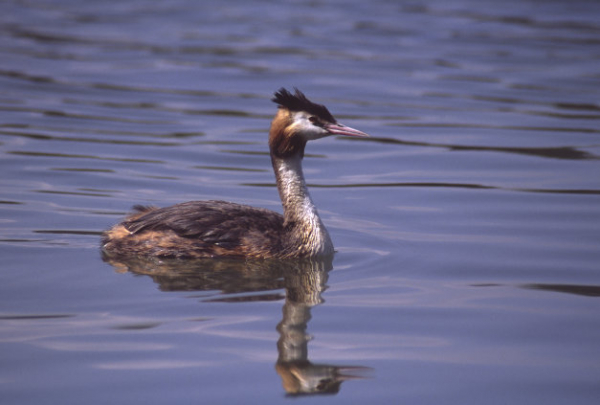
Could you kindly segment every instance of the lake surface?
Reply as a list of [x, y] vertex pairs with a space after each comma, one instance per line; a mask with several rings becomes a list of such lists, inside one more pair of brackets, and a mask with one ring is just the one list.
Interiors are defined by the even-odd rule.
[[[44, 1], [4, 0], [0, 4], [0, 398], [1, 404], [41, 404], [288, 403], [301, 394], [301, 403], [377, 404], [597, 404], [600, 395], [600, 3], [595, 1], [293, 1], [231, 1], [212, 4], [198, 1]], [[222, 199], [280, 210], [265, 138], [276, 107], [269, 98], [281, 87], [299, 87], [310, 99], [326, 104], [339, 121], [373, 135], [368, 139], [327, 138], [308, 145], [304, 165], [311, 192], [336, 245], [335, 261], [278, 263], [194, 262], [111, 264], [102, 261], [99, 249], [100, 232], [120, 220], [134, 204], [168, 205], [196, 199]]]

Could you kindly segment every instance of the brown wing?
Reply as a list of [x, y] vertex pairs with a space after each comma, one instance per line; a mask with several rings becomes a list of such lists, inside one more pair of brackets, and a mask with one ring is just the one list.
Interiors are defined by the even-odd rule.
[[125, 220], [122, 224], [131, 234], [137, 234], [147, 231], [164, 231], [171, 230], [181, 237], [196, 239], [225, 248], [233, 248], [242, 244], [244, 240], [260, 237], [259, 235], [270, 238], [281, 233], [283, 229], [283, 217], [278, 213], [264, 209], [222, 201], [194, 201], [163, 208], [134, 207], [139, 211]]

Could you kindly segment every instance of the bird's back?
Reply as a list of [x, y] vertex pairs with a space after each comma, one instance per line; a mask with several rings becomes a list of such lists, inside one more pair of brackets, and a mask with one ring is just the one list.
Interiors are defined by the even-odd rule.
[[139, 254], [163, 257], [213, 257], [217, 256], [266, 258], [275, 257], [283, 250], [282, 243], [284, 229], [282, 216], [274, 211], [228, 202], [212, 200], [208, 201], [194, 201], [163, 208], [135, 206], [136, 211], [119, 224], [105, 232], [103, 236], [103, 251], [110, 256]]

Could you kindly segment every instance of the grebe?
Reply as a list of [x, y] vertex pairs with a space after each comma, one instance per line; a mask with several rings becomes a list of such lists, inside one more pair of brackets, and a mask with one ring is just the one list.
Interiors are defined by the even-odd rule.
[[187, 202], [164, 208], [134, 206], [135, 212], [123, 221], [103, 233], [102, 248], [104, 255], [110, 258], [129, 256], [188, 258], [231, 257], [266, 259], [277, 258], [326, 257], [334, 253], [332, 241], [309, 194], [304, 178], [301, 164], [304, 153], [306, 142], [332, 135], [367, 137], [367, 133], [339, 124], [325, 106], [311, 102], [296, 88], [294, 94], [283, 88], [274, 94], [272, 101], [278, 105], [278, 110], [271, 124], [269, 135], [269, 149], [277, 186], [283, 207], [283, 215], [266, 209], [222, 201], [197, 201]]

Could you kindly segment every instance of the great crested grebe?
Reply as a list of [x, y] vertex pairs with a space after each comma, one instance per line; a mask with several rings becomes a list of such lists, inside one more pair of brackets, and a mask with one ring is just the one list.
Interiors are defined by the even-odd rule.
[[283, 208], [283, 215], [266, 209], [222, 201], [194, 201], [163, 208], [135, 206], [136, 211], [123, 221], [102, 234], [102, 252], [109, 257], [132, 256], [187, 258], [231, 257], [250, 258], [304, 258], [329, 256], [334, 253], [332, 241], [309, 194], [304, 178], [301, 164], [306, 142], [332, 135], [368, 137], [364, 132], [339, 124], [325, 106], [311, 102], [297, 88], [294, 94], [282, 88], [276, 92], [272, 101], [278, 104], [278, 110], [271, 124], [269, 135], [270, 155]]

